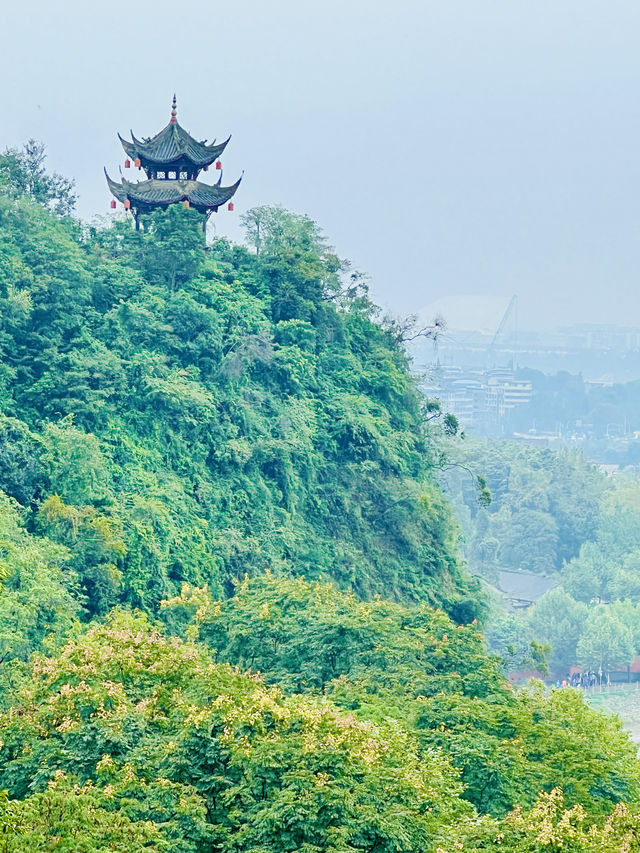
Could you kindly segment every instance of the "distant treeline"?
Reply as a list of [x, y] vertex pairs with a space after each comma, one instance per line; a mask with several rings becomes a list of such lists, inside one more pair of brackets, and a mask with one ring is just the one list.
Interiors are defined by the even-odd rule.
[[[531, 381], [533, 388], [533, 396], [530, 404], [517, 407], [509, 413], [506, 422], [509, 431], [525, 433], [533, 429], [539, 432], [559, 432], [565, 437], [577, 436], [592, 439], [614, 439], [640, 430], [640, 380], [625, 383], [601, 384], [586, 382], [581, 375], [561, 371], [552, 375], [521, 367], [516, 373], [517, 378]], [[611, 461], [627, 464], [640, 464], [640, 441], [623, 448], [610, 448]], [[599, 451], [605, 450], [601, 444]]]
[[[531, 664], [531, 642], [548, 643], [552, 669], [565, 673], [572, 664], [603, 671], [625, 670], [640, 651], [640, 479], [630, 476], [607, 477], [577, 451], [555, 451], [530, 447], [513, 442], [469, 439], [458, 448], [460, 465], [447, 470], [446, 479], [450, 493], [457, 506], [462, 529], [461, 547], [470, 569], [498, 587], [500, 569], [531, 572], [547, 576], [557, 585], [524, 614], [507, 614], [499, 598], [495, 598], [488, 632], [494, 647], [513, 670]], [[479, 504], [471, 471], [482, 471], [493, 499], [488, 506]]]

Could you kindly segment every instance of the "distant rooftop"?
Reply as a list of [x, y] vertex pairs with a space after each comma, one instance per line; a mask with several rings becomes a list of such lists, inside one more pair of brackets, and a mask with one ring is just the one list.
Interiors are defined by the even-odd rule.
[[498, 576], [499, 589], [510, 602], [513, 608], [525, 608], [531, 605], [541, 598], [545, 593], [557, 585], [557, 581], [552, 578], [527, 572], [499, 571]]

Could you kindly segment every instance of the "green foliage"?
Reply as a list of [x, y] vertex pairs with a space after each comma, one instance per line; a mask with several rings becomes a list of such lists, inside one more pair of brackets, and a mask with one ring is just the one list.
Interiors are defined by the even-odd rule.
[[[489, 849], [571, 849], [570, 844], [624, 844], [637, 827], [637, 816], [616, 803], [638, 801], [640, 776], [634, 748], [616, 720], [592, 712], [576, 691], [512, 690], [499, 659], [487, 653], [476, 621], [485, 614], [479, 588], [463, 571], [457, 555], [458, 530], [437, 478], [472, 473], [456, 483], [466, 517], [476, 525], [469, 552], [488, 575], [506, 562], [548, 572], [583, 556], [579, 549], [598, 527], [600, 552], [615, 545], [631, 577], [640, 543], [623, 529], [640, 505], [634, 492], [620, 489], [607, 526], [597, 521], [603, 481], [578, 458], [524, 450], [459, 449], [457, 421], [420, 397], [402, 346], [406, 325], [380, 321], [359, 274], [349, 274], [313, 221], [275, 207], [255, 208], [243, 217], [253, 252], [220, 240], [206, 247], [196, 214], [177, 205], [148, 217], [141, 233], [120, 222], [105, 230], [84, 228], [70, 219], [72, 187], [43, 170], [43, 148], [31, 145], [0, 157], [0, 575], [0, 790], [0, 849], [182, 853], [425, 853]], [[607, 633], [609, 662], [640, 638], [639, 610], [632, 601], [589, 614], [579, 642], [575, 635], [585, 607], [559, 591], [538, 606], [537, 617], [561, 655]], [[549, 648], [505, 619], [507, 647], [542, 670]]]
[[48, 485], [42, 458], [44, 447], [42, 440], [28, 429], [25, 424], [18, 420], [0, 416], [0, 489], [24, 506], [30, 506], [36, 502]]
[[493, 652], [500, 656], [508, 672], [536, 672], [536, 663], [531, 655], [532, 649], [533, 635], [528, 620], [520, 614], [507, 612], [502, 603], [494, 598], [485, 629], [487, 639]]
[[466, 786], [465, 794], [481, 811], [499, 815], [505, 814], [516, 804], [526, 807], [532, 806], [537, 791], [560, 787], [571, 804], [581, 803], [592, 816], [604, 813], [611, 804], [623, 800], [635, 800], [638, 795], [638, 771], [634, 751], [616, 718], [601, 717], [586, 706], [580, 693], [573, 690], [554, 690], [546, 697], [541, 683], [519, 692], [507, 700], [497, 698], [486, 702], [453, 696], [439, 696], [426, 701], [417, 722], [423, 733], [421, 740], [426, 745], [445, 745], [455, 764], [461, 768], [461, 777]]
[[231, 593], [235, 579], [269, 568], [277, 573], [330, 578], [361, 596], [432, 602], [474, 618], [479, 590], [465, 576], [456, 557], [456, 526], [433, 477], [439, 439], [450, 426], [427, 426], [402, 345], [375, 318], [375, 308], [356, 290], [342, 287], [339, 262], [312, 221], [277, 208], [263, 208], [259, 255], [218, 240], [204, 252], [204, 238], [194, 211], [175, 206], [150, 216], [141, 233], [119, 223], [103, 231], [82, 232], [25, 200], [0, 197], [0, 400], [6, 416], [0, 425], [0, 485], [30, 510], [27, 525], [69, 548], [88, 616], [103, 614], [119, 601], [153, 611], [185, 582]]
[[613, 482], [603, 497], [599, 523], [593, 539], [584, 543], [578, 556], [569, 562], [563, 572], [563, 582], [567, 589], [575, 598], [587, 602], [592, 601], [609, 602], [628, 597], [640, 602], [640, 484], [637, 480], [624, 478]]
[[328, 700], [294, 696], [286, 698], [276, 689], [268, 689], [255, 677], [214, 662], [200, 646], [163, 638], [144, 617], [115, 612], [107, 624], [89, 629], [78, 641], [70, 641], [57, 659], [40, 657], [34, 661], [33, 678], [23, 689], [19, 713], [0, 715], [1, 748], [0, 781], [13, 798], [26, 798], [28, 804], [54, 780], [72, 773], [100, 809], [112, 810], [136, 827], [145, 814], [166, 843], [158, 849], [202, 853], [206, 850], [333, 851], [365, 850], [373, 846], [393, 852], [433, 849], [433, 840], [470, 808], [455, 796], [459, 787], [449, 762], [439, 755], [419, 756], [416, 740], [394, 721], [368, 723], [341, 712]]
[[625, 668], [631, 664], [635, 655], [635, 650], [632, 631], [622, 623], [606, 607], [599, 607], [590, 612], [583, 632], [577, 645], [577, 660], [586, 668], [607, 673], [613, 670]]
[[118, 853], [168, 853], [181, 850], [167, 841], [151, 820], [132, 821], [120, 811], [113, 811], [111, 798], [91, 785], [81, 786], [70, 782], [61, 772], [46, 791], [34, 795], [23, 801], [9, 800], [4, 792], [0, 799], [0, 850], [4, 853], [50, 853], [94, 853], [98, 851], [114, 851]]
[[[590, 528], [583, 528], [586, 538], [572, 558], [562, 565], [556, 576], [561, 586], [547, 593], [526, 615], [504, 615], [499, 602], [495, 601], [488, 628], [491, 644], [513, 670], [528, 669], [527, 660], [530, 643], [538, 641], [552, 646], [551, 667], [559, 677], [564, 677], [570, 666], [581, 663], [589, 668], [606, 672], [625, 669], [640, 648], [640, 489], [636, 479], [628, 477], [603, 480], [596, 477], [591, 484], [596, 489], [597, 503]], [[528, 529], [520, 528], [513, 522], [523, 514], [515, 508], [522, 502], [531, 498], [514, 491], [513, 482], [503, 483], [494, 475], [500, 508], [493, 516], [475, 508], [468, 494], [461, 508], [463, 525], [471, 542], [467, 552], [473, 567], [495, 581], [501, 559], [509, 558], [509, 567], [513, 568], [515, 548], [524, 555], [516, 563], [532, 569], [543, 567], [555, 571], [553, 553], [547, 533], [552, 515], [536, 510], [538, 521]], [[537, 458], [534, 454], [529, 459], [531, 474], [521, 473], [519, 482], [535, 482]], [[582, 486], [587, 490], [592, 473], [577, 459], [575, 477], [587, 476]], [[508, 459], [510, 451], [502, 449], [502, 457]], [[544, 497], [535, 499], [539, 506], [544, 506]], [[580, 511], [581, 498], [576, 504], [576, 514]]]
[[[602, 814], [613, 803], [638, 797], [640, 777], [634, 749], [616, 720], [601, 717], [588, 708], [578, 691], [560, 690], [547, 695], [541, 686], [515, 693], [501, 675], [497, 659], [486, 654], [483, 636], [472, 626], [456, 626], [445, 614], [426, 607], [410, 608], [382, 601], [362, 603], [330, 586], [269, 576], [244, 581], [230, 600], [213, 601], [206, 590], [184, 589], [182, 595], [166, 603], [164, 617], [171, 629], [199, 638], [217, 650], [217, 658], [239, 667], [258, 670], [266, 681], [293, 693], [321, 694], [362, 719], [381, 723], [392, 719], [416, 738], [425, 757], [437, 752], [446, 754], [460, 773], [464, 796], [481, 812], [502, 816], [516, 805], [533, 806], [538, 791], [560, 786], [570, 804], [582, 803], [593, 816]], [[544, 666], [544, 649], [528, 649], [535, 666]]]
[[468, 439], [457, 451], [460, 463], [483, 477], [483, 485], [491, 494], [491, 503], [483, 506], [467, 476], [452, 466], [447, 470], [448, 490], [461, 512], [465, 525], [464, 553], [469, 563], [490, 579], [495, 580], [498, 569], [525, 570], [543, 574], [559, 571], [564, 563], [577, 556], [584, 542], [594, 537], [600, 518], [600, 503], [607, 486], [605, 477], [578, 454], [553, 452], [507, 442], [473, 441]]
[[217, 651], [218, 659], [261, 673], [267, 683], [277, 684], [283, 689], [297, 692], [326, 691], [331, 682], [344, 676], [355, 682], [366, 683], [373, 691], [386, 689], [404, 692], [409, 682], [413, 695], [431, 695], [443, 689], [455, 689], [472, 696], [485, 696], [504, 687], [497, 660], [486, 655], [483, 639], [475, 625], [454, 625], [444, 612], [425, 606], [408, 608], [380, 599], [363, 602], [331, 585], [299, 579], [280, 578], [267, 574], [259, 578], [243, 580], [230, 600], [213, 601], [205, 590], [183, 589], [181, 596], [164, 603], [163, 616], [172, 630], [183, 630], [189, 619], [195, 617], [199, 638]]
[[42, 648], [43, 642], [52, 636], [64, 636], [71, 628], [78, 610], [77, 601], [74, 597], [75, 585], [73, 572], [62, 570], [68, 556], [66, 549], [43, 538], [31, 536], [25, 531], [15, 502], [0, 492], [0, 576], [4, 579], [0, 596], [0, 694], [10, 676], [6, 669], [11, 661], [26, 660], [33, 651]]
[[[9, 710], [0, 714], [0, 784], [10, 795], [0, 812], [30, 843], [112, 843], [117, 850], [122, 835], [172, 853], [251, 850], [348, 852], [377, 848], [395, 853], [436, 853], [437, 849], [513, 832], [521, 808], [537, 810], [536, 791], [558, 788], [569, 809], [578, 802], [586, 821], [603, 821], [615, 802], [638, 799], [639, 772], [634, 749], [616, 721], [588, 709], [577, 691], [559, 690], [547, 695], [541, 686], [516, 693], [503, 681], [474, 627], [457, 627], [441, 612], [380, 602], [364, 604], [330, 586], [268, 576], [244, 582], [234, 599], [214, 602], [205, 589], [187, 590], [163, 609], [168, 623], [189, 637], [165, 636], [144, 616], [117, 610], [70, 641], [54, 656], [37, 655]], [[264, 678], [243, 670], [249, 655], [265, 667]], [[197, 636], [220, 646], [219, 662]], [[40, 817], [46, 809], [57, 818], [48, 831]], [[479, 818], [473, 807], [498, 819]], [[85, 826], [87, 811], [95, 812], [95, 820]]]
[[576, 601], [559, 587], [548, 591], [533, 607], [529, 616], [529, 623], [534, 636], [550, 644], [553, 650], [552, 667], [559, 669], [576, 661], [576, 647], [584, 629], [588, 611], [586, 606]]
[[204, 263], [204, 253], [205, 237], [202, 230], [201, 217], [194, 208], [186, 210], [180, 206], [175, 205], [168, 208], [166, 212], [155, 212], [143, 218], [145, 233], [142, 239], [141, 253], [143, 269], [148, 280], [153, 283], [166, 286], [171, 292], [195, 278]]
[[594, 823], [579, 805], [567, 808], [561, 789], [554, 789], [549, 792], [542, 792], [532, 809], [527, 811], [517, 808], [498, 825], [489, 821], [462, 824], [451, 847], [440, 847], [437, 853], [479, 853], [483, 851], [511, 851], [515, 853], [555, 853], [560, 850], [566, 853], [625, 853], [636, 849], [640, 834], [640, 814], [632, 812], [623, 804], [616, 806], [606, 818]]
[[[547, 593], [527, 614], [506, 614], [498, 597], [494, 600], [487, 628], [491, 645], [512, 671], [531, 670], [536, 642], [551, 646], [550, 668], [563, 679], [569, 667], [578, 663], [607, 672], [625, 668], [640, 649], [640, 620], [636, 606], [640, 599], [640, 489], [634, 478], [605, 479], [579, 455], [537, 450], [508, 443], [468, 442], [458, 451], [467, 470], [483, 470], [494, 499], [488, 509], [478, 505], [477, 496], [453, 465], [446, 470], [450, 489], [458, 505], [466, 540], [463, 546], [472, 571], [479, 572], [495, 585], [499, 584], [499, 569], [524, 570], [555, 576], [560, 586]], [[611, 606], [606, 612], [597, 608], [602, 602]]]
[[100, 449], [100, 445], [95, 435], [88, 434], [73, 426], [73, 419], [70, 415], [65, 421], [47, 424], [42, 436], [42, 441], [46, 450], [42, 455], [42, 462], [48, 474], [49, 485], [52, 493], [60, 495], [65, 501], [75, 505], [86, 504], [102, 505], [108, 502], [112, 494], [110, 487], [110, 472], [105, 458]]
[[45, 171], [46, 148], [43, 144], [31, 139], [24, 146], [22, 151], [15, 149], [7, 149], [0, 156], [0, 192], [16, 197], [26, 196], [43, 205], [58, 215], [63, 216], [71, 214], [75, 206], [77, 197], [74, 191], [74, 183], [56, 173], [50, 174]]

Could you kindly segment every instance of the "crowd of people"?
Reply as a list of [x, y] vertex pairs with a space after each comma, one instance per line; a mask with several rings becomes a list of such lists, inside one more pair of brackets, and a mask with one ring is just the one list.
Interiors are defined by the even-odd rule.
[[558, 679], [555, 684], [556, 688], [572, 687], [577, 688], [588, 689], [603, 683], [603, 674], [589, 670], [584, 672], [576, 672], [564, 679]]

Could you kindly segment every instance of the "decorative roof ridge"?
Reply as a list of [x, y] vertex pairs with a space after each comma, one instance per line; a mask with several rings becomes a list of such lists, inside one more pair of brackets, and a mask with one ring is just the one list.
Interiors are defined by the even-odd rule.
[[[211, 163], [223, 153], [231, 138], [231, 133], [222, 143], [217, 143], [215, 139], [209, 144], [205, 141], [199, 142], [177, 122], [168, 124], [155, 136], [146, 140], [138, 139], [131, 129], [131, 141], [124, 138], [118, 132], [118, 137], [127, 155], [134, 158], [138, 156], [149, 159], [154, 162], [171, 162], [179, 157], [185, 156], [191, 160], [197, 165], [204, 165]], [[165, 146], [169, 140], [172, 151], [171, 157], [158, 156], [159, 147]]]
[[[170, 123], [160, 130], [157, 134], [145, 140], [138, 139], [135, 135], [132, 130], [129, 131], [134, 144], [142, 148], [154, 142], [164, 134], [171, 132], [180, 142], [181, 148], [186, 148], [189, 141], [195, 142], [197, 145], [209, 150], [223, 146], [227, 146], [232, 137], [231, 133], [222, 143], [216, 143], [215, 138], [210, 144], [205, 140], [201, 141], [197, 140], [192, 134], [176, 121], [175, 123]], [[123, 143], [132, 144], [127, 140], [125, 140], [118, 132], [118, 136]], [[181, 135], [188, 138], [185, 140]]]

